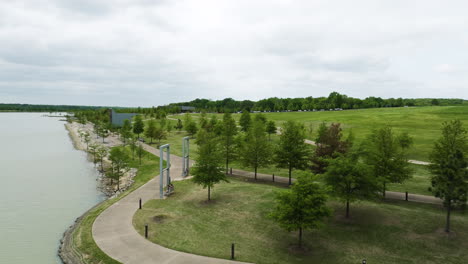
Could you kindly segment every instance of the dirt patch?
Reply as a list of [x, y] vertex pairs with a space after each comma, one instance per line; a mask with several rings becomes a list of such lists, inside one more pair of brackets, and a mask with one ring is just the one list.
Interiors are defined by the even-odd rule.
[[294, 245], [290, 245], [288, 248], [288, 252], [293, 255], [297, 255], [304, 256], [311, 255], [312, 252], [311, 249], [310, 249], [305, 246], [300, 247], [296, 244]]
[[152, 218], [153, 222], [158, 223], [162, 223], [166, 221], [169, 217], [170, 216], [164, 215], [157, 215], [153, 217]]
[[438, 228], [435, 232], [435, 234], [441, 237], [452, 238], [453, 238], [457, 237], [457, 233], [453, 231], [451, 231], [447, 233], [445, 230], [445, 228]]

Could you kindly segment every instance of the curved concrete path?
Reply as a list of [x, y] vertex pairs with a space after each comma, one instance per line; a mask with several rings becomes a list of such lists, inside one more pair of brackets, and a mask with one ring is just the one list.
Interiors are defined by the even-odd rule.
[[[138, 203], [140, 198], [145, 202], [149, 200], [159, 198], [159, 175], [147, 183], [120, 200], [108, 208], [99, 215], [93, 224], [92, 231], [93, 237], [98, 246], [110, 257], [123, 263], [145, 264], [148, 263], [195, 263], [217, 264], [220, 263], [242, 263], [238, 262], [195, 255], [177, 251], [166, 248], [147, 240], [136, 231], [132, 223], [133, 217], [138, 209]], [[182, 165], [182, 158], [177, 156], [171, 155], [171, 178], [174, 180], [181, 179]], [[144, 144], [145, 149], [155, 155], [159, 156], [159, 151], [154, 148]], [[156, 170], [155, 175], [160, 174]], [[228, 248], [227, 256], [229, 253]]]

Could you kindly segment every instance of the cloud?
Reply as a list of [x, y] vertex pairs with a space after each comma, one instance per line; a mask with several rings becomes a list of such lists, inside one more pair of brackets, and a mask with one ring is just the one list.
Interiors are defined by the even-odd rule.
[[229, 0], [137, 1], [124, 0], [82, 1], [60, 0], [51, 1], [40, 0], [36, 1], [0, 1], [0, 101], [35, 103], [147, 106], [190, 100], [200, 97], [219, 99], [227, 97], [256, 100], [267, 97], [323, 96], [335, 91], [358, 97], [374, 96], [391, 97], [455, 97], [468, 98], [468, 74], [447, 74], [467, 69], [468, 19], [464, 12], [468, 6], [464, 1], [454, 1], [449, 5], [440, 1], [359, 1], [294, 1], [284, 0], [266, 1]]

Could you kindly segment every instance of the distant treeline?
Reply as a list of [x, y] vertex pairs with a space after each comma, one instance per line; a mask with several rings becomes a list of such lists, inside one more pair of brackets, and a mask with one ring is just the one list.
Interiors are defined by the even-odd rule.
[[291, 111], [321, 109], [327, 110], [332, 109], [358, 109], [369, 108], [392, 107], [414, 106], [449, 105], [458, 105], [462, 104], [466, 101], [462, 99], [434, 99], [430, 98], [418, 99], [411, 99], [395, 98], [383, 99], [379, 97], [368, 97], [364, 99], [355, 98], [340, 94], [336, 92], [332, 92], [328, 97], [280, 98], [275, 97], [261, 100], [256, 102], [248, 100], [239, 101], [229, 98], [214, 101], [206, 99], [196, 99], [192, 101], [171, 104], [165, 107], [171, 112], [177, 112], [175, 108], [183, 106], [188, 106], [195, 107], [195, 111], [220, 112], [228, 111], [232, 112], [236, 112], [244, 110], [255, 111]]
[[[238, 101], [231, 98], [227, 98], [222, 100], [196, 99], [189, 102], [172, 103], [168, 105], [148, 108], [142, 108], [112, 107], [118, 112], [138, 113], [162, 115], [182, 112], [182, 106], [194, 107], [193, 111], [198, 112], [204, 111], [209, 112], [237, 112], [245, 110], [252, 111], [292, 111], [305, 110], [354, 109], [390, 107], [417, 106], [425, 106], [438, 105], [442, 106], [455, 105], [460, 105], [468, 102], [463, 99], [443, 99], [425, 98], [413, 99], [393, 98], [385, 99], [378, 97], [368, 97], [364, 99], [355, 98], [340, 94], [336, 92], [332, 92], [328, 97], [282, 98], [274, 97], [260, 100], [256, 102], [249, 100]], [[109, 107], [97, 106], [50, 105], [14, 104], [0, 104], [0, 111], [50, 112], [70, 112], [105, 109]]]
[[101, 109], [105, 107], [89, 106], [64, 105], [46, 105], [24, 104], [0, 104], [0, 111], [4, 111], [27, 112], [70, 112], [88, 110], [92, 110]]

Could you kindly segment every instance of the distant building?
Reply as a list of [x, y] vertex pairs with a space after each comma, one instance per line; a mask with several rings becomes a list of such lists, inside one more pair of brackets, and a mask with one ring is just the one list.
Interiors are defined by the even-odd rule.
[[108, 109], [109, 113], [110, 121], [113, 127], [114, 126], [119, 127], [123, 126], [124, 120], [129, 120], [131, 121], [134, 116], [139, 115], [135, 113], [117, 113], [112, 109]]
[[184, 112], [190, 112], [195, 110], [195, 107], [187, 106], [181, 106], [181, 111]]

